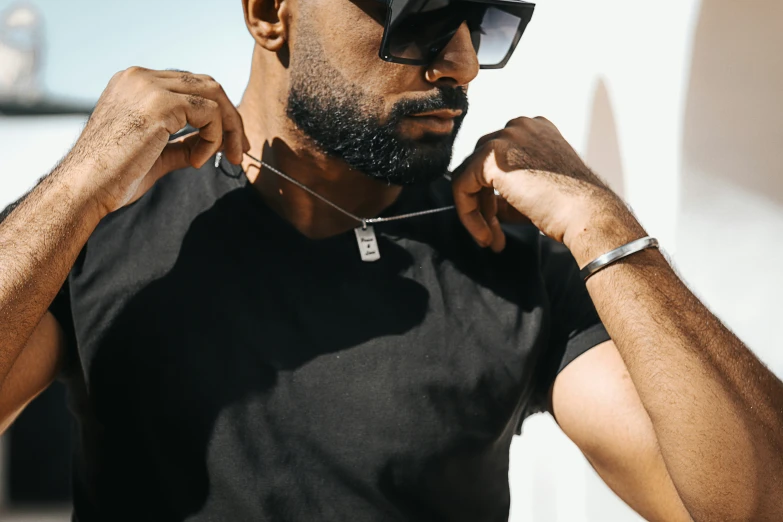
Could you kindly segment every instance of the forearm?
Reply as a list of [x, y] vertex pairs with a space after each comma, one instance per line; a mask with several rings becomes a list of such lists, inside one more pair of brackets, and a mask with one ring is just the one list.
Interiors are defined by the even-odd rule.
[[[783, 389], [783, 385], [693, 296], [658, 251], [650, 250], [635, 254], [595, 274], [587, 283], [588, 291], [625, 364], [654, 427], [667, 469], [689, 512], [696, 521], [731, 520], [783, 520]], [[582, 268], [598, 256], [646, 234], [622, 201], [588, 168], [551, 122], [540, 117], [512, 119], [504, 129], [482, 137], [474, 153], [453, 172], [454, 201], [462, 223], [480, 245], [501, 251], [506, 242], [498, 218], [514, 219], [515, 213], [499, 213], [501, 206], [492, 191], [509, 207], [549, 237], [564, 242]]]
[[100, 219], [97, 208], [74, 181], [66, 166], [60, 166], [33, 189], [0, 224], [0, 386], [34, 330], [62, 285], [77, 256]]
[[[588, 289], [599, 313], [623, 358], [644, 405], [652, 420], [667, 467], [680, 494], [695, 520], [783, 520], [783, 406], [783, 385], [688, 289], [657, 250], [649, 250], [631, 256], [595, 274], [588, 282]], [[571, 249], [581, 267], [597, 255], [645, 234], [636, 221], [625, 220], [606, 228], [612, 233], [601, 233], [601, 226], [587, 232], [589, 246]]]

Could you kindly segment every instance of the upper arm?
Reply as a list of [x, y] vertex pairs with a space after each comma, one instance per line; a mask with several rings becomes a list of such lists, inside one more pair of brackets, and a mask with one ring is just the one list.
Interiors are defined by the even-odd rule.
[[612, 341], [607, 341], [593, 348], [570, 363], [555, 379], [552, 389], [552, 414], [566, 435], [579, 447], [607, 485], [635, 510], [650, 521], [692, 521], [678, 494], [665, 466], [651, 421], [641, 401], [620, 355]]
[[59, 323], [51, 313], [47, 312], [41, 320], [11, 368], [0, 388], [0, 435], [4, 432], [27, 405], [39, 394], [50, 385], [56, 376], [64, 358], [65, 348], [65, 337]]
[[599, 344], [610, 339], [602, 323], [580, 274], [579, 267], [572, 255], [564, 245], [539, 234], [538, 238], [540, 251], [540, 275], [545, 288], [548, 320], [547, 345], [540, 358], [536, 361], [534, 391], [526, 413], [529, 414], [551, 410], [550, 392], [557, 375], [575, 359]]

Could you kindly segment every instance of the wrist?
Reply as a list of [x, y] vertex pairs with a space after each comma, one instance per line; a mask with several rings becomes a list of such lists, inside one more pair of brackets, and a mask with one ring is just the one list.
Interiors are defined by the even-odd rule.
[[77, 164], [72, 164], [65, 161], [49, 176], [61, 197], [66, 198], [68, 202], [70, 210], [81, 218], [87, 227], [95, 227], [109, 212], [108, 207], [102, 203], [96, 192], [93, 173], [95, 169], [93, 166], [81, 163]]
[[598, 257], [612, 250], [635, 240], [645, 237], [647, 233], [623, 202], [618, 197], [614, 197], [609, 201], [594, 207], [583, 214], [583, 218], [566, 231], [563, 238], [564, 244], [568, 247], [581, 269]]

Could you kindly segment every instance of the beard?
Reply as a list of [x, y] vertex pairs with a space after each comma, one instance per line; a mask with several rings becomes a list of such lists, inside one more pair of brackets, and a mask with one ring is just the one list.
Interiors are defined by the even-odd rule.
[[[383, 98], [370, 95], [341, 75], [325, 58], [324, 51], [312, 35], [300, 41], [291, 56], [289, 92], [286, 111], [289, 118], [316, 146], [321, 152], [344, 161], [353, 169], [389, 184], [406, 185], [431, 182], [447, 173], [451, 159], [454, 141], [468, 108], [466, 88], [434, 86], [434, 93], [425, 98], [402, 100], [396, 103], [385, 118], [379, 117], [384, 108]], [[425, 133], [420, 139], [407, 139], [399, 133], [400, 124], [406, 116], [440, 109], [452, 109], [464, 111], [455, 119], [452, 132], [448, 134]]]

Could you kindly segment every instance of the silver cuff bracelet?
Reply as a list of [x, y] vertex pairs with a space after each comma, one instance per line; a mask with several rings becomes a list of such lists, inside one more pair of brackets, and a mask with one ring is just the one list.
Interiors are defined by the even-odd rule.
[[659, 244], [658, 239], [648, 236], [628, 243], [600, 256], [588, 264], [580, 270], [580, 275], [585, 281], [594, 274], [602, 269], [619, 260], [633, 254], [649, 248], [658, 248]]

